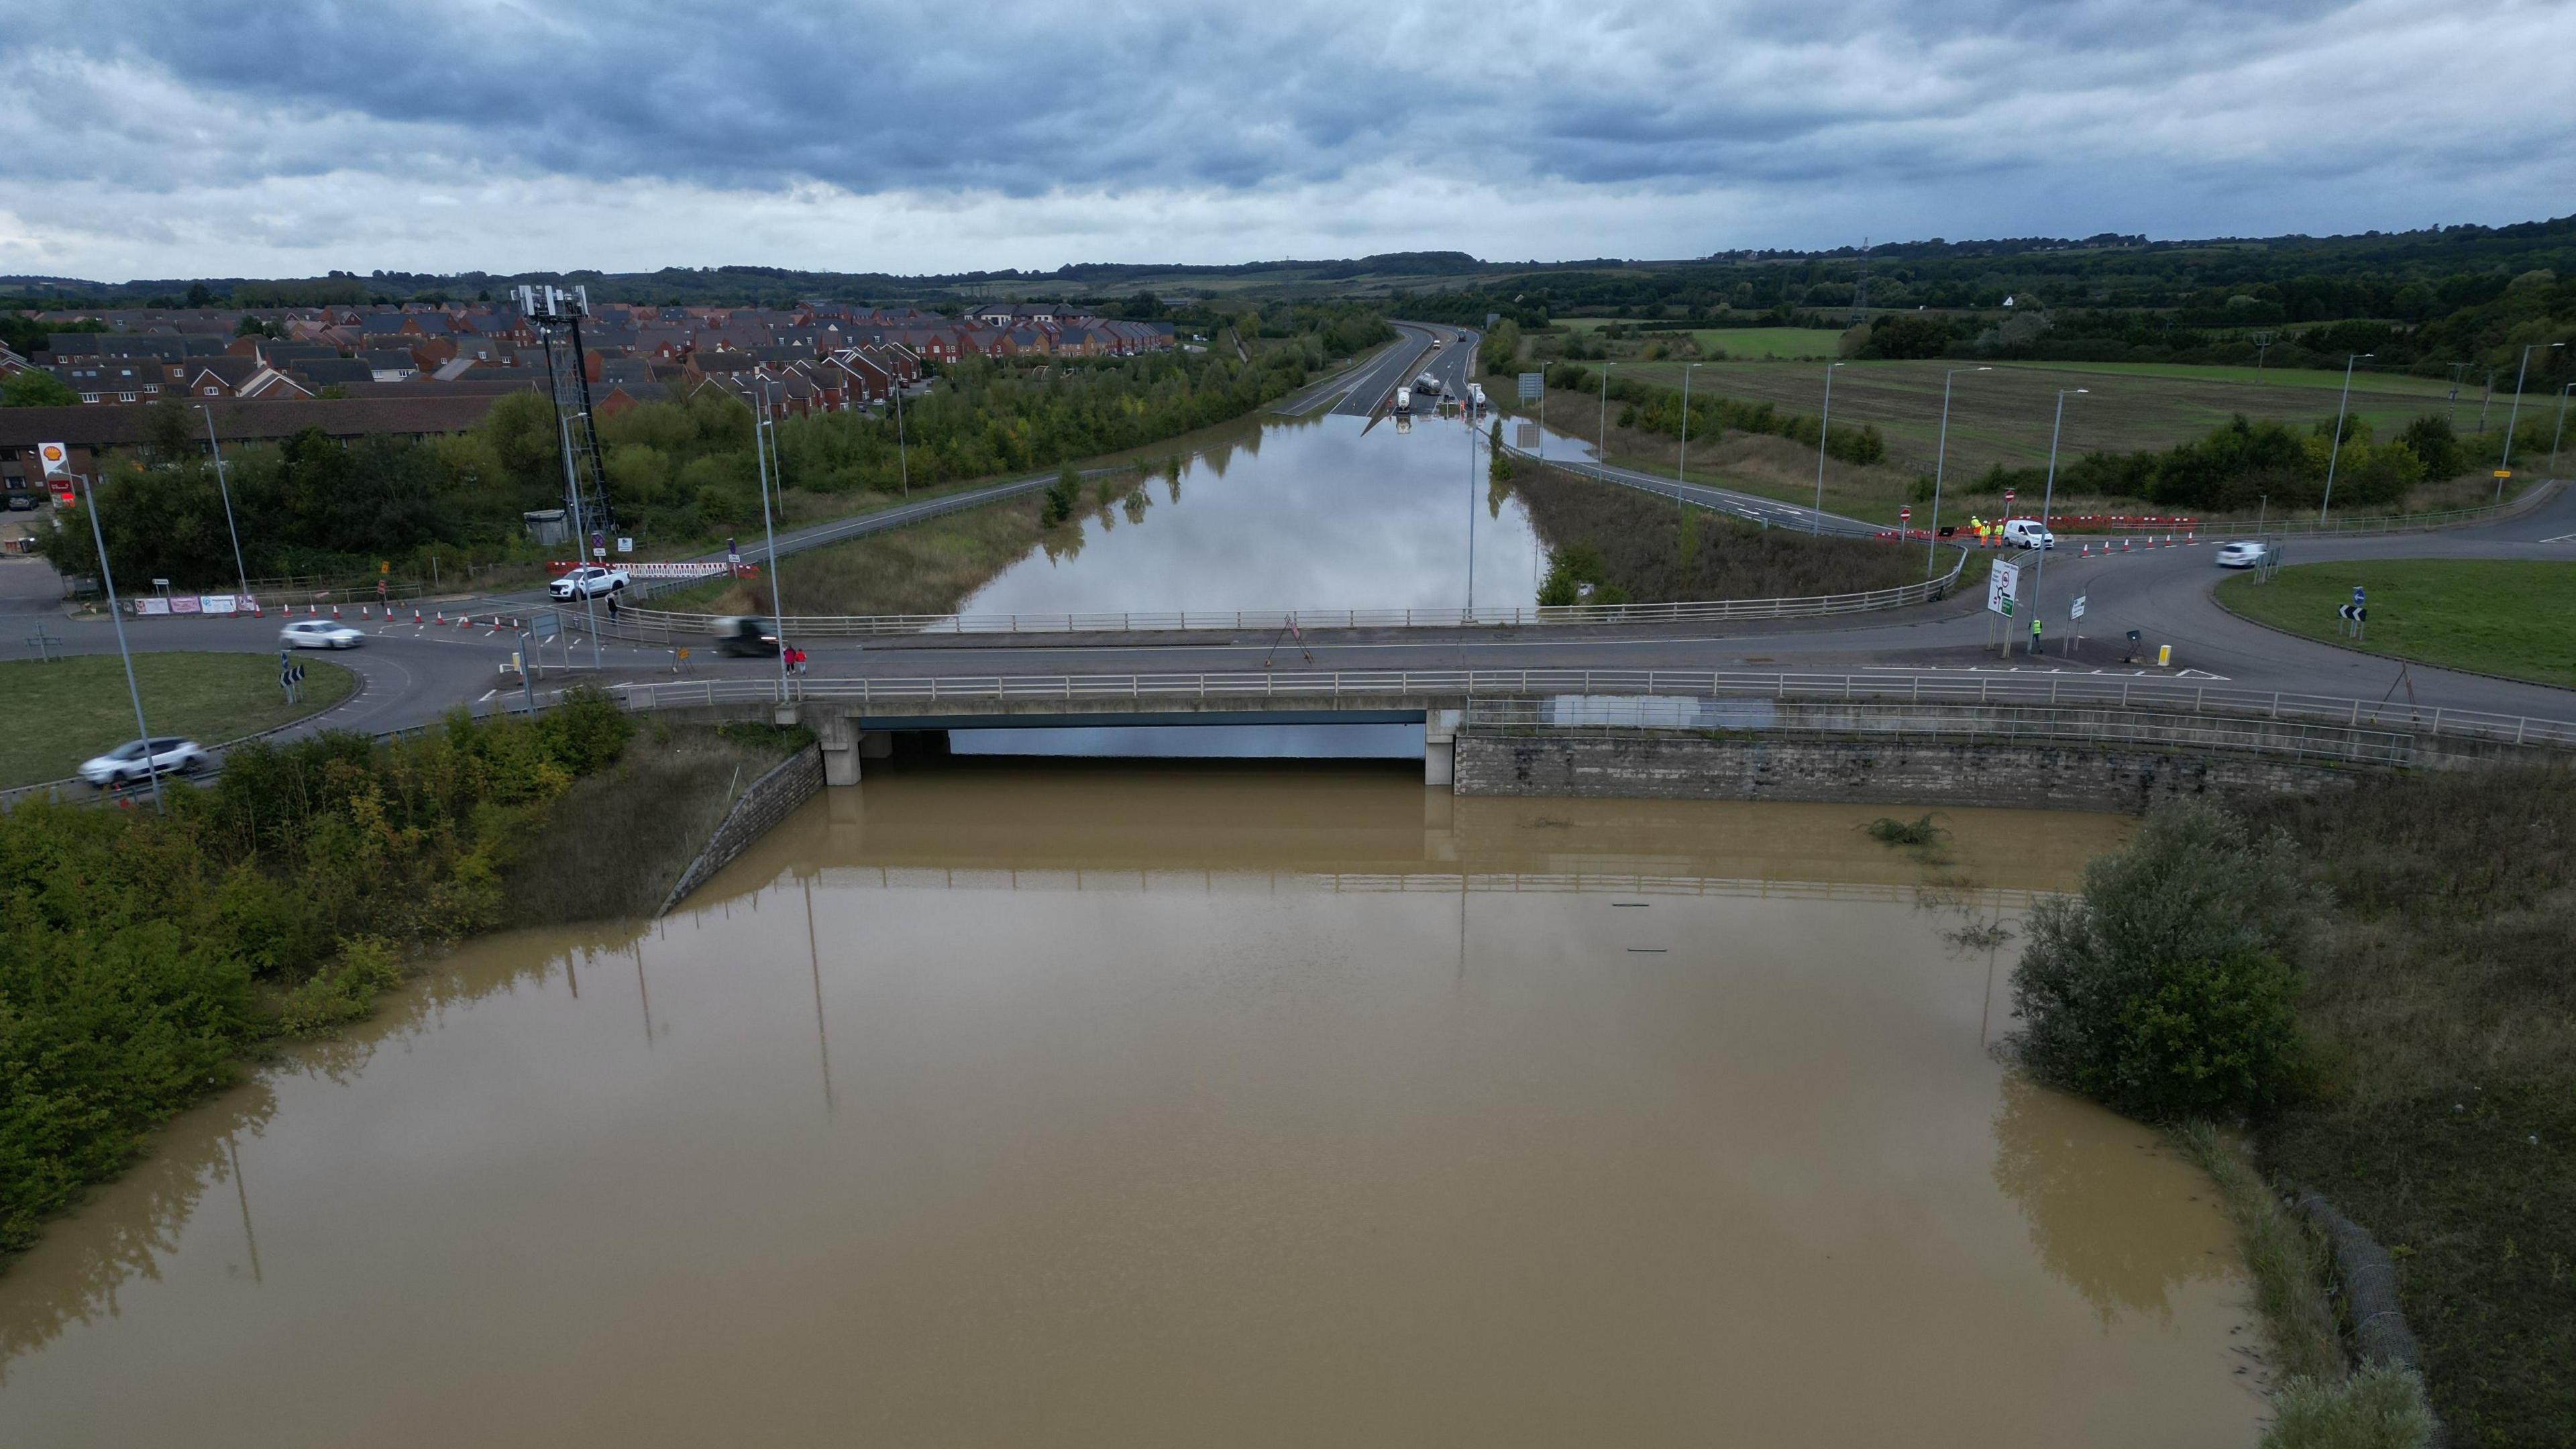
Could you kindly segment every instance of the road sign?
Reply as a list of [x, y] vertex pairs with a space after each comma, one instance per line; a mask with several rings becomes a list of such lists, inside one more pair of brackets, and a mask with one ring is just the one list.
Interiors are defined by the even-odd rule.
[[630, 536], [620, 536], [616, 541], [617, 552], [621, 554], [632, 554], [634, 547], [634, 539]]
[[1910, 524], [1911, 512], [1910, 506], [1900, 506], [1900, 522], [1904, 524]]
[[2513, 475], [2511, 469], [2498, 469], [2493, 472], [2494, 477], [2501, 480], [2506, 479], [2510, 479]]
[[1523, 372], [1518, 375], [1518, 398], [1523, 401], [1537, 400], [1542, 396], [1544, 388], [1544, 372]]
[[1997, 561], [1990, 572], [1987, 610], [2009, 617], [2014, 613], [2018, 592], [2019, 564]]
[[2339, 618], [2350, 623], [2359, 623], [2366, 622], [2366, 606], [2356, 603], [2339, 606]]
[[2073, 600], [2070, 606], [2070, 619], [2080, 619], [2085, 615], [2087, 600], [2085, 595], [2078, 595]]
[[379, 576], [388, 575], [390, 570], [389, 561], [384, 560], [380, 560], [379, 565]]

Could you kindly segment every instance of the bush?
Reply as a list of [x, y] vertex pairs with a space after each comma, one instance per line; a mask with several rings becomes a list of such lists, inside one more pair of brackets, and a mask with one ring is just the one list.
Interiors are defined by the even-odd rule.
[[2263, 1436], [2261, 1449], [2419, 1449], [2430, 1442], [2434, 1423], [2418, 1374], [2401, 1368], [2373, 1363], [2336, 1384], [2306, 1377], [2291, 1380], [2276, 1398], [2276, 1417]]
[[2282, 833], [2251, 840], [2243, 824], [2216, 805], [2194, 800], [2158, 807], [2129, 847], [2088, 863], [2082, 897], [2041, 902], [2032, 915], [2030, 943], [2012, 981], [2025, 1062], [2038, 1077], [2142, 1119], [2164, 1122], [2239, 1115], [2272, 1107], [2290, 1098], [2301, 1074], [2302, 1057], [2293, 1005], [2310, 929], [2310, 900], [2300, 882], [2293, 843]]

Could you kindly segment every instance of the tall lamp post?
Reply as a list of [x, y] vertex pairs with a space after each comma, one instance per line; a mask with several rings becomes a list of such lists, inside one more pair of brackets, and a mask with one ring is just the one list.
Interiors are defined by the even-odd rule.
[[1603, 361], [1601, 374], [1599, 438], [1596, 445], [1598, 476], [1607, 482], [1606, 421], [1607, 383], [1610, 371], [1616, 363]]
[[[2039, 536], [2038, 559], [2034, 571], [2031, 604], [2031, 616], [2035, 624], [2041, 619], [2041, 590], [2044, 583], [2044, 569], [2050, 542], [2049, 524], [2053, 499], [2053, 485], [2062, 427], [2064, 398], [2070, 394], [2086, 394], [2090, 389], [2075, 388], [2058, 390]], [[2037, 655], [2041, 635], [2034, 633], [2030, 652]]]
[[1475, 477], [1476, 444], [1479, 440], [1472, 416], [1465, 418], [1465, 432], [1469, 446], [1467, 450], [1468, 509], [1466, 588], [1466, 614], [1463, 622], [1472, 624], [1474, 619], [1475, 539], [1476, 498]]
[[903, 412], [903, 380], [897, 376], [892, 378], [896, 419], [898, 423], [898, 450], [902, 495], [908, 499], [908, 457], [905, 435], [905, 424]]
[[1677, 485], [1685, 481], [1688, 433], [1690, 418], [1689, 404], [1691, 385], [1691, 374], [1701, 362], [1692, 362], [1685, 365], [1685, 375], [1682, 399], [1680, 438], [1680, 454], [1676, 470]]
[[1946, 432], [1950, 408], [1952, 380], [1959, 371], [1982, 372], [1992, 370], [1987, 365], [1970, 368], [1946, 369], [1944, 376], [1944, 398], [1936, 456], [1936, 484], [1927, 543], [1927, 578], [1937, 565], [1938, 522], [1946, 457]]
[[199, 404], [200, 411], [205, 415], [210, 447], [218, 476], [219, 490], [222, 498], [232, 549], [235, 554], [240, 593], [244, 599], [249, 596], [246, 573], [230, 500], [225, 466], [210, 408], [207, 404]]
[[151, 784], [156, 811], [166, 810], [158, 772], [154, 762], [152, 744], [127, 643], [100, 521], [93, 479], [83, 474], [82, 483], [89, 518], [97, 551], [102, 581], [136, 718], [146, 775]]
[[1841, 361], [1829, 364], [1825, 374], [1823, 413], [1820, 427], [1815, 509], [1811, 517], [1811, 533], [1820, 535], [1826, 454], [1830, 438], [1830, 407], [1831, 385], [1834, 371], [1844, 365]]
[[2348, 403], [2351, 376], [2356, 361], [2375, 357], [2373, 353], [2348, 354], [2347, 365], [2330, 453], [2329, 472], [2320, 509], [2320, 524], [2325, 521], [2330, 507], [2332, 490], [2339, 462], [2340, 445]]
[[2570, 391], [2576, 391], [2576, 381], [2562, 386], [2550, 457], [2549, 471], [2555, 476], [2558, 464], [2560, 442], [2563, 438], [2565, 420]]
[[[773, 598], [773, 618], [778, 634], [779, 677], [783, 686], [788, 678], [787, 645], [776, 557], [774, 528], [769, 493], [770, 455], [775, 453], [775, 439], [769, 428], [769, 393], [765, 377], [762, 381], [762, 393], [755, 418], [755, 462], [763, 511], [766, 560]], [[769, 444], [765, 452], [763, 446], [765, 435]]]
[[2529, 354], [2534, 350], [2555, 350], [2566, 346], [2562, 343], [2529, 344], [2522, 350], [2512, 405], [2510, 410], [2498, 472], [2496, 497], [2499, 502], [2510, 468], [2510, 461], [2519, 404], [2527, 375]]

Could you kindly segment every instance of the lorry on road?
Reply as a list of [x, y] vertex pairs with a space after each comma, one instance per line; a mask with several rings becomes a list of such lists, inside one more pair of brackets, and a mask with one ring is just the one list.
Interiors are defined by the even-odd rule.
[[1487, 404], [1485, 389], [1481, 383], [1469, 383], [1469, 401], [1474, 411], [1480, 414], [1485, 411]]
[[1409, 416], [1411, 408], [1411, 389], [1400, 385], [1395, 391], [1393, 412], [1400, 417]]
[[1413, 385], [1415, 390], [1433, 397], [1440, 397], [1443, 392], [1443, 385], [1432, 373], [1425, 371], [1417, 376]]

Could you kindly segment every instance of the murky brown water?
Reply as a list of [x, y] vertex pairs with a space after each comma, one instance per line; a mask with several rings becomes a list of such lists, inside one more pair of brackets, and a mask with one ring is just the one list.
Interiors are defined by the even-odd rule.
[[[1944, 946], [1952, 915], [1911, 902], [1924, 867], [1859, 836], [1870, 810], [1813, 806], [1447, 800], [1394, 773], [1103, 769], [891, 775], [816, 802], [668, 922], [634, 938], [562, 932], [489, 940], [456, 955], [381, 1021], [181, 1120], [158, 1153], [0, 1278], [0, 1442], [15, 1445], [2138, 1445], [2251, 1445], [2261, 1406], [2237, 1347], [2254, 1337], [2226, 1231], [2200, 1182], [2139, 1127], [2017, 1082], [1987, 1056], [2010, 962]], [[1956, 864], [1995, 887], [2054, 887], [2124, 827], [2080, 816], [1960, 812]]]

